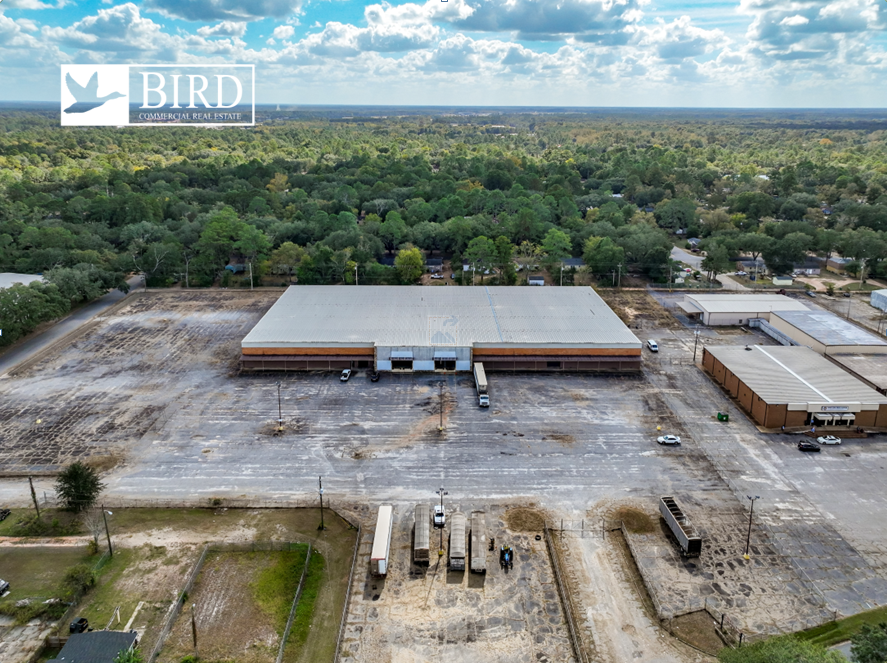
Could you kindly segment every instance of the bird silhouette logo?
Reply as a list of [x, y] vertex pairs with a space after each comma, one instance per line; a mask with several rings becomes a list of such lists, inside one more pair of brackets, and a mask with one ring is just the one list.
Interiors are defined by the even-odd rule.
[[115, 91], [102, 96], [98, 96], [98, 72], [94, 72], [90, 78], [86, 86], [80, 85], [69, 72], [66, 76], [66, 85], [76, 102], [64, 110], [65, 113], [85, 113], [101, 106], [110, 100], [126, 96], [127, 95]]

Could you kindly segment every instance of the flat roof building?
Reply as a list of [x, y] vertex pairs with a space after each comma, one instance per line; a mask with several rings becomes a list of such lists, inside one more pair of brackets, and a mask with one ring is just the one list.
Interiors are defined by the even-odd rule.
[[810, 310], [802, 303], [783, 295], [773, 294], [705, 294], [696, 295], [686, 294], [683, 302], [679, 303], [680, 308], [691, 318], [700, 319], [704, 324], [712, 326], [723, 325], [748, 325], [748, 320], [757, 318], [769, 321], [771, 312], [777, 310]]
[[864, 383], [883, 394], [887, 394], [887, 354], [838, 353], [827, 355], [830, 360]]
[[641, 343], [591, 287], [537, 288], [497, 286], [452, 287], [418, 286], [293, 286], [288, 289], [242, 341], [242, 368], [257, 370], [327, 370], [345, 368], [371, 368], [401, 371], [470, 370], [473, 362], [483, 362], [487, 370], [588, 370], [621, 371], [640, 369]]
[[803, 310], [805, 311], [773, 311], [769, 321], [770, 325], [797, 343], [811, 348], [820, 354], [828, 355], [851, 352], [863, 354], [880, 354], [887, 353], [887, 342], [867, 331], [827, 311]]
[[0, 273], [0, 289], [8, 288], [9, 287], [16, 283], [27, 285], [35, 281], [39, 281], [43, 280], [43, 276], [39, 275], [35, 275], [12, 273]]
[[887, 398], [809, 348], [798, 346], [706, 346], [703, 351], [703, 365], [710, 375], [731, 394], [758, 424], [767, 428], [842, 425], [887, 427]]

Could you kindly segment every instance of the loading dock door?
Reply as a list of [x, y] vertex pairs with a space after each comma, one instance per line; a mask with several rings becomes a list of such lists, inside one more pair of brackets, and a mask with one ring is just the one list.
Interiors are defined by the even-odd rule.
[[412, 351], [392, 351], [390, 356], [392, 364], [392, 370], [411, 371], [413, 370], [413, 356]]
[[434, 356], [434, 367], [435, 371], [456, 371], [456, 353], [453, 351], [435, 351]]

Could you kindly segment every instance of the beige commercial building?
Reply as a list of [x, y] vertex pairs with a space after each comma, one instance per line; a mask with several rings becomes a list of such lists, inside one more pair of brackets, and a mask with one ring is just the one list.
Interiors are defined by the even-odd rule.
[[746, 325], [750, 319], [763, 319], [769, 322], [772, 311], [795, 310], [805, 311], [810, 310], [802, 303], [784, 295], [772, 294], [705, 294], [695, 295], [687, 294], [679, 306], [691, 319], [697, 319], [709, 326]]
[[827, 311], [803, 310], [805, 311], [772, 311], [769, 322], [771, 326], [801, 345], [809, 347], [820, 354], [829, 355], [844, 353], [867, 354], [887, 354], [887, 342], [867, 331]]
[[642, 343], [591, 287], [537, 288], [497, 286], [450, 287], [432, 286], [293, 286], [288, 289], [242, 341], [241, 367], [248, 370], [330, 370], [347, 368], [402, 372], [425, 371], [470, 371], [474, 362], [482, 362], [487, 371], [636, 371], [640, 370]]
[[756, 423], [767, 428], [814, 426], [818, 427], [845, 426], [887, 427], [887, 397], [868, 386], [810, 348], [798, 346], [708, 346], [703, 350], [703, 365], [706, 371], [735, 398]]

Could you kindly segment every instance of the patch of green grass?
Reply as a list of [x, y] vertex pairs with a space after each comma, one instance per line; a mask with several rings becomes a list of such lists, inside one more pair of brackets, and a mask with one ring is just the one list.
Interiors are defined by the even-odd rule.
[[41, 509], [41, 515], [38, 521], [33, 508], [23, 509], [13, 509], [11, 514], [0, 525], [0, 536], [20, 537], [25, 536], [66, 536], [80, 533], [82, 528], [78, 514], [61, 509]]
[[[286, 652], [298, 652], [305, 644], [311, 631], [311, 627], [314, 617], [315, 604], [325, 579], [325, 558], [318, 552], [313, 550], [301, 597], [298, 604], [286, 647]], [[291, 660], [291, 656], [286, 656], [286, 660]]]
[[[131, 614], [138, 602], [135, 598], [121, 594], [116, 585], [128, 567], [136, 561], [138, 549], [116, 548], [114, 554], [98, 573], [97, 583], [93, 590], [85, 597], [77, 613], [76, 617], [86, 617], [94, 629], [103, 628], [111, 618], [116, 607], [120, 605], [120, 614], [125, 624], [126, 616]], [[111, 628], [121, 628], [114, 623]]]
[[801, 639], [827, 647], [848, 640], [860, 630], [863, 625], [875, 626], [881, 623], [887, 622], [887, 606], [883, 606], [873, 610], [857, 614], [840, 620], [827, 623], [796, 634]]
[[259, 574], [252, 587], [254, 598], [260, 609], [271, 618], [278, 634], [282, 636], [303, 569], [308, 548], [308, 544], [298, 545], [296, 550], [277, 553], [277, 559], [275, 563], [263, 569]]
[[88, 556], [86, 545], [81, 546], [27, 547], [0, 547], [0, 567], [3, 579], [10, 582], [11, 590], [9, 595], [0, 600], [0, 604], [10, 603], [27, 598], [35, 597], [46, 598], [57, 596], [59, 588], [67, 570], [71, 567], [82, 563], [93, 564], [98, 558]]
[[842, 291], [865, 291], [867, 292], [875, 290], [880, 289], [880, 286], [874, 285], [867, 283], [860, 285], [857, 281], [837, 288], [837, 290]]

